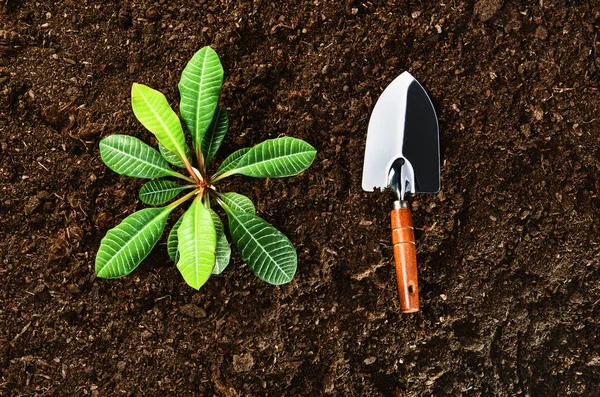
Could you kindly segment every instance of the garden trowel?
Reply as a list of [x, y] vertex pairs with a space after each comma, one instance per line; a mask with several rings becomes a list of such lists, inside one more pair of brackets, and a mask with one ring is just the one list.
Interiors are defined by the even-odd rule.
[[406, 193], [437, 193], [440, 189], [439, 127], [434, 107], [425, 90], [411, 74], [404, 72], [394, 80], [383, 92], [375, 105], [369, 122], [362, 181], [362, 188], [366, 191], [372, 191], [376, 188], [384, 189], [389, 186], [397, 195], [391, 215], [392, 241], [401, 308], [406, 313], [419, 311], [416, 251], [413, 224], [409, 206], [405, 199]]

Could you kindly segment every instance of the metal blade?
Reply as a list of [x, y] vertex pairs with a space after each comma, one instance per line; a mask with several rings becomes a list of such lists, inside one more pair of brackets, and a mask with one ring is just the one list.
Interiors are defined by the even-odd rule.
[[405, 71], [385, 89], [375, 105], [369, 123], [363, 172], [362, 187], [364, 191], [373, 191], [375, 187], [381, 189], [390, 186], [397, 188], [402, 201], [405, 192], [420, 193], [437, 193], [440, 188], [439, 130], [437, 118], [432, 102], [423, 88], [411, 74]]

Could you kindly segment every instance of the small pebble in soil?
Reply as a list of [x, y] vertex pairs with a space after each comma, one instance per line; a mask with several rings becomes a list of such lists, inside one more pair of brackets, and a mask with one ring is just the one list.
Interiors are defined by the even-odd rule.
[[199, 307], [194, 304], [186, 304], [180, 308], [180, 312], [186, 316], [193, 318], [202, 318], [206, 317], [206, 313], [205, 310]]
[[239, 355], [233, 355], [233, 370], [236, 372], [245, 372], [249, 371], [253, 368], [254, 364], [254, 357], [249, 353]]
[[374, 363], [375, 363], [376, 359], [376, 357], [371, 356], [364, 360], [364, 362], [366, 365], [370, 365]]
[[44, 190], [42, 190], [38, 192], [37, 196], [39, 200], [45, 201], [51, 198], [51, 194], [48, 192]]
[[30, 215], [40, 206], [41, 202], [39, 198], [37, 197], [30, 197], [24, 206], [24, 211], [26, 215]]
[[117, 364], [117, 368], [119, 372], [123, 371], [126, 367], [126, 365], [127, 365], [125, 361], [119, 361]]
[[474, 14], [481, 20], [479, 21], [485, 22], [489, 20], [502, 8], [504, 4], [504, 0], [479, 0], [474, 7]]
[[548, 30], [543, 26], [538, 26], [535, 33], [535, 37], [540, 40], [543, 41], [545, 41], [548, 37]]

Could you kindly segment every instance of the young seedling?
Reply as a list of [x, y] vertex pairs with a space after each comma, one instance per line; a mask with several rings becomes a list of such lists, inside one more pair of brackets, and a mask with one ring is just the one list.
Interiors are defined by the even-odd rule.
[[[270, 139], [253, 147], [238, 150], [224, 160], [214, 175], [209, 175], [206, 166], [212, 159], [223, 140], [229, 125], [227, 113], [218, 103], [223, 77], [223, 69], [217, 53], [209, 47], [204, 47], [194, 55], [183, 71], [179, 84], [181, 117], [191, 137], [192, 151], [187, 145], [180, 120], [161, 93], [141, 84], [134, 84], [132, 88], [132, 105], [135, 116], [158, 140], [158, 151], [135, 137], [117, 134], [106, 137], [100, 143], [100, 154], [106, 165], [117, 173], [134, 177], [152, 179], [142, 186], [139, 197], [144, 203], [154, 206], [164, 205], [183, 192], [188, 192], [180, 198], [163, 207], [143, 209], [130, 215], [103, 237], [96, 257], [95, 270], [98, 277], [115, 278], [130, 274], [151, 251], [163, 233], [169, 214], [177, 207], [188, 200], [192, 201], [188, 209], [173, 226], [167, 239], [167, 250], [186, 282], [198, 290], [212, 274], [220, 274], [230, 262], [231, 249], [221, 220], [211, 206], [215, 201], [223, 208], [227, 216], [230, 234], [242, 258], [256, 276], [269, 283], [277, 285], [289, 282], [296, 272], [297, 256], [295, 249], [286, 236], [255, 214], [255, 207], [250, 199], [238, 193], [219, 191], [215, 183], [229, 176], [238, 174], [253, 177], [284, 177], [296, 175], [309, 167], [315, 158], [316, 150], [304, 141], [289, 137]], [[170, 165], [187, 170], [187, 175], [173, 170]], [[177, 178], [183, 185], [172, 180], [159, 178]], [[192, 158], [196, 159], [196, 166], [192, 166]]]

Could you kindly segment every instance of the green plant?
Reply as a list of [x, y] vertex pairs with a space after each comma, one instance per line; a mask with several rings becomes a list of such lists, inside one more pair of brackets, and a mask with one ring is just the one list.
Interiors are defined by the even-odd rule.
[[[227, 215], [230, 234], [242, 258], [259, 278], [271, 284], [282, 284], [290, 281], [297, 270], [297, 253], [287, 237], [255, 214], [255, 209], [251, 200], [241, 194], [219, 192], [215, 183], [224, 178], [237, 174], [253, 177], [283, 177], [296, 175], [310, 166], [317, 151], [305, 141], [289, 137], [270, 139], [253, 147], [238, 150], [224, 160], [214, 175], [209, 176], [206, 166], [216, 153], [228, 129], [227, 111], [217, 105], [223, 80], [223, 69], [217, 53], [209, 47], [204, 47], [194, 55], [185, 68], [178, 86], [180, 93], [180, 114], [191, 137], [193, 152], [187, 145], [180, 120], [161, 93], [141, 84], [134, 84], [132, 88], [132, 105], [135, 116], [158, 140], [158, 151], [135, 137], [117, 134], [106, 137], [100, 143], [100, 154], [106, 165], [119, 174], [152, 180], [145, 183], [140, 190], [140, 198], [144, 203], [156, 206], [165, 204], [184, 191], [190, 191], [164, 207], [143, 209], [130, 215], [104, 236], [96, 257], [95, 270], [99, 278], [117, 278], [131, 273], [150, 252], [162, 235], [169, 214], [178, 206], [188, 200], [192, 200], [190, 207], [173, 226], [168, 237], [167, 249], [186, 282], [198, 290], [212, 274], [220, 274], [229, 264], [231, 252], [222, 221], [211, 207], [213, 201], [219, 204]], [[187, 170], [188, 176], [173, 170], [170, 165]], [[155, 178], [177, 178], [185, 183], [180, 184], [168, 179]], [[192, 164], [192, 156], [197, 162], [195, 168]]]

